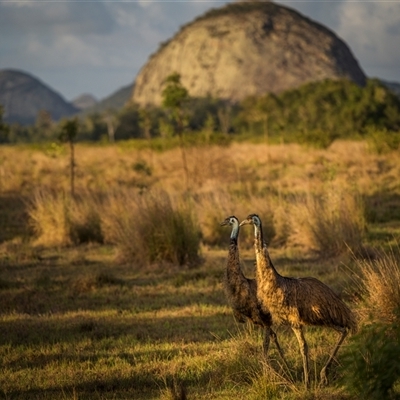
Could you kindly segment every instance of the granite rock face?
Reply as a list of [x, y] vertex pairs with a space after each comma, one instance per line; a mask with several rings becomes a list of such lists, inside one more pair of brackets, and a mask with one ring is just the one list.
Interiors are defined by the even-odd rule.
[[365, 84], [366, 77], [348, 46], [330, 30], [287, 7], [270, 2], [244, 2], [228, 4], [224, 7], [212, 10], [183, 27], [172, 39], [161, 45], [158, 51], [151, 57], [138, 74], [131, 100], [143, 106], [147, 104], [160, 105], [164, 79], [173, 72], [180, 73], [183, 85], [188, 89], [190, 96], [201, 97], [209, 95], [234, 102], [250, 95], [259, 95], [268, 92], [278, 93], [285, 90], [295, 88], [305, 83], [329, 78], [334, 79], [347, 78], [361, 85]]

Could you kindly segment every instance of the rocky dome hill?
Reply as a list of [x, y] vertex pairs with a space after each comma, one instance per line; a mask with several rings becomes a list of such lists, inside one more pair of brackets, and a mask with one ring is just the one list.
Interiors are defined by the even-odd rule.
[[162, 45], [141, 70], [137, 76], [131, 100], [141, 105], [160, 105], [164, 79], [173, 72], [181, 74], [181, 81], [192, 97], [201, 97], [209, 95], [234, 102], [250, 95], [259, 95], [268, 92], [278, 93], [285, 90], [295, 88], [305, 83], [329, 78], [334, 79], [347, 78], [361, 85], [365, 85], [366, 77], [348, 46], [330, 30], [287, 7], [270, 2], [243, 2], [230, 4], [218, 9], [213, 9], [185, 26], [170, 40]]
[[24, 72], [13, 70], [0, 70], [0, 104], [3, 108], [4, 113], [3, 116], [4, 121], [8, 123], [33, 124], [37, 117], [39, 111], [44, 110], [50, 113], [53, 120], [56, 121], [63, 117], [67, 117], [76, 113], [78, 109], [64, 99], [57, 93], [36, 78]]

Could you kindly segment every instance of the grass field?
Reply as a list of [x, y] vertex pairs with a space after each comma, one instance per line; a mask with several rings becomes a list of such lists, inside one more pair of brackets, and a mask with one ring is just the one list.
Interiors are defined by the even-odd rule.
[[[400, 231], [400, 152], [376, 154], [363, 142], [337, 142], [327, 150], [315, 150], [292, 145], [267, 146], [262, 144], [241, 143], [228, 146], [192, 147], [186, 149], [189, 187], [185, 187], [185, 177], [179, 148], [158, 152], [126, 145], [100, 146], [78, 145], [76, 149], [76, 201], [69, 200], [68, 150], [55, 145], [38, 148], [18, 147], [0, 147], [0, 397], [7, 399], [184, 399], [356, 399], [360, 398], [340, 383], [345, 371], [341, 366], [341, 354], [350, 345], [346, 341], [331, 372], [329, 387], [318, 388], [319, 371], [336, 339], [336, 333], [328, 329], [307, 327], [305, 334], [310, 346], [312, 387], [307, 393], [302, 382], [302, 364], [297, 342], [292, 332], [283, 326], [275, 328], [291, 369], [285, 369], [272, 343], [269, 366], [263, 360], [261, 346], [262, 332], [250, 324], [236, 324], [224, 296], [222, 284], [230, 232], [218, 226], [226, 216], [234, 214], [241, 220], [254, 211], [262, 217], [274, 264], [281, 274], [291, 276], [314, 276], [331, 286], [358, 315], [362, 328], [370, 307], [360, 288], [360, 257], [379, 258], [392, 248], [396, 254]], [[148, 246], [137, 234], [139, 224], [151, 218], [154, 226], [168, 230], [160, 221], [169, 217], [163, 205], [153, 216], [150, 208], [165, 195], [171, 213], [183, 211], [184, 222], [191, 218], [195, 231], [199, 230], [199, 246], [195, 263], [173, 262], [160, 256], [134, 257]], [[240, 235], [241, 255], [246, 276], [254, 277], [254, 255], [251, 229], [243, 228]], [[90, 230], [76, 237], [76, 226]], [[157, 194], [148, 201], [145, 193], [153, 191]]]

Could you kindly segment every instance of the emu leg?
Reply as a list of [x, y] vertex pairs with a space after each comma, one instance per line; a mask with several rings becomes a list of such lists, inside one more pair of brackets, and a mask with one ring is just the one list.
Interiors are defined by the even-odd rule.
[[263, 343], [262, 346], [264, 358], [267, 363], [268, 361], [268, 354], [270, 342], [270, 338], [272, 335], [273, 330], [267, 327], [266, 327], [264, 331]]
[[[289, 367], [287, 363], [282, 350], [278, 341], [276, 333], [270, 328], [265, 328], [265, 336], [269, 335], [272, 339], [275, 344], [275, 345], [284, 364], [287, 370], [289, 370]], [[266, 357], [265, 351], [264, 353], [265, 357]], [[265, 339], [265, 337], [264, 336], [264, 341]]]
[[308, 355], [308, 346], [304, 336], [303, 331], [301, 327], [291, 327], [294, 332], [298, 341], [303, 361], [304, 379], [306, 389], [308, 389], [310, 384], [309, 379]]
[[329, 368], [337, 353], [342, 343], [348, 334], [348, 329], [341, 329], [341, 334], [337, 343], [330, 356], [328, 360], [324, 366], [321, 370], [320, 375], [320, 385], [325, 387], [328, 383], [327, 374], [328, 368]]

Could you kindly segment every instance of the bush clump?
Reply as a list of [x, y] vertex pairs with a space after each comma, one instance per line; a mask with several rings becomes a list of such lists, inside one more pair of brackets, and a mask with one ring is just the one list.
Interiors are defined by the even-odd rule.
[[112, 240], [117, 246], [122, 257], [126, 260], [131, 260], [145, 265], [160, 262], [167, 262], [180, 265], [188, 265], [195, 264], [199, 259], [200, 237], [200, 229], [187, 203], [173, 203], [169, 195], [165, 192], [153, 192], [135, 196], [132, 200], [126, 197], [124, 202], [119, 199], [119, 206], [110, 206], [112, 216], [109, 222], [112, 233]]
[[323, 195], [311, 194], [303, 200], [299, 199], [298, 203], [293, 206], [292, 215], [292, 236], [293, 240], [306, 245], [320, 254], [326, 257], [335, 256], [351, 251], [357, 254], [362, 250], [362, 241], [364, 236], [366, 225], [364, 213], [364, 207], [359, 196], [354, 192], [332, 188]]
[[343, 382], [350, 393], [358, 396], [357, 398], [373, 400], [388, 399], [396, 399], [400, 398], [400, 394], [395, 392], [394, 387], [396, 382], [400, 377], [400, 326], [399, 321], [400, 313], [398, 309], [397, 314], [397, 320], [390, 324], [378, 322], [374, 322], [363, 326], [359, 333], [351, 339], [351, 343], [342, 356]]
[[400, 258], [397, 250], [392, 248], [390, 252], [384, 252], [376, 259], [357, 260], [357, 266], [360, 272], [358, 279], [359, 287], [365, 309], [363, 317], [363, 325], [358, 334], [352, 338], [349, 346], [343, 356], [343, 381], [349, 392], [363, 399], [400, 399], [400, 393], [396, 392], [396, 383], [400, 378]]
[[28, 209], [29, 214], [32, 227], [36, 237], [36, 244], [47, 246], [61, 246], [91, 242], [103, 243], [103, 235], [100, 216], [101, 208], [94, 194], [87, 192], [82, 193], [78, 196], [72, 197], [63, 192], [44, 189], [36, 192]]

